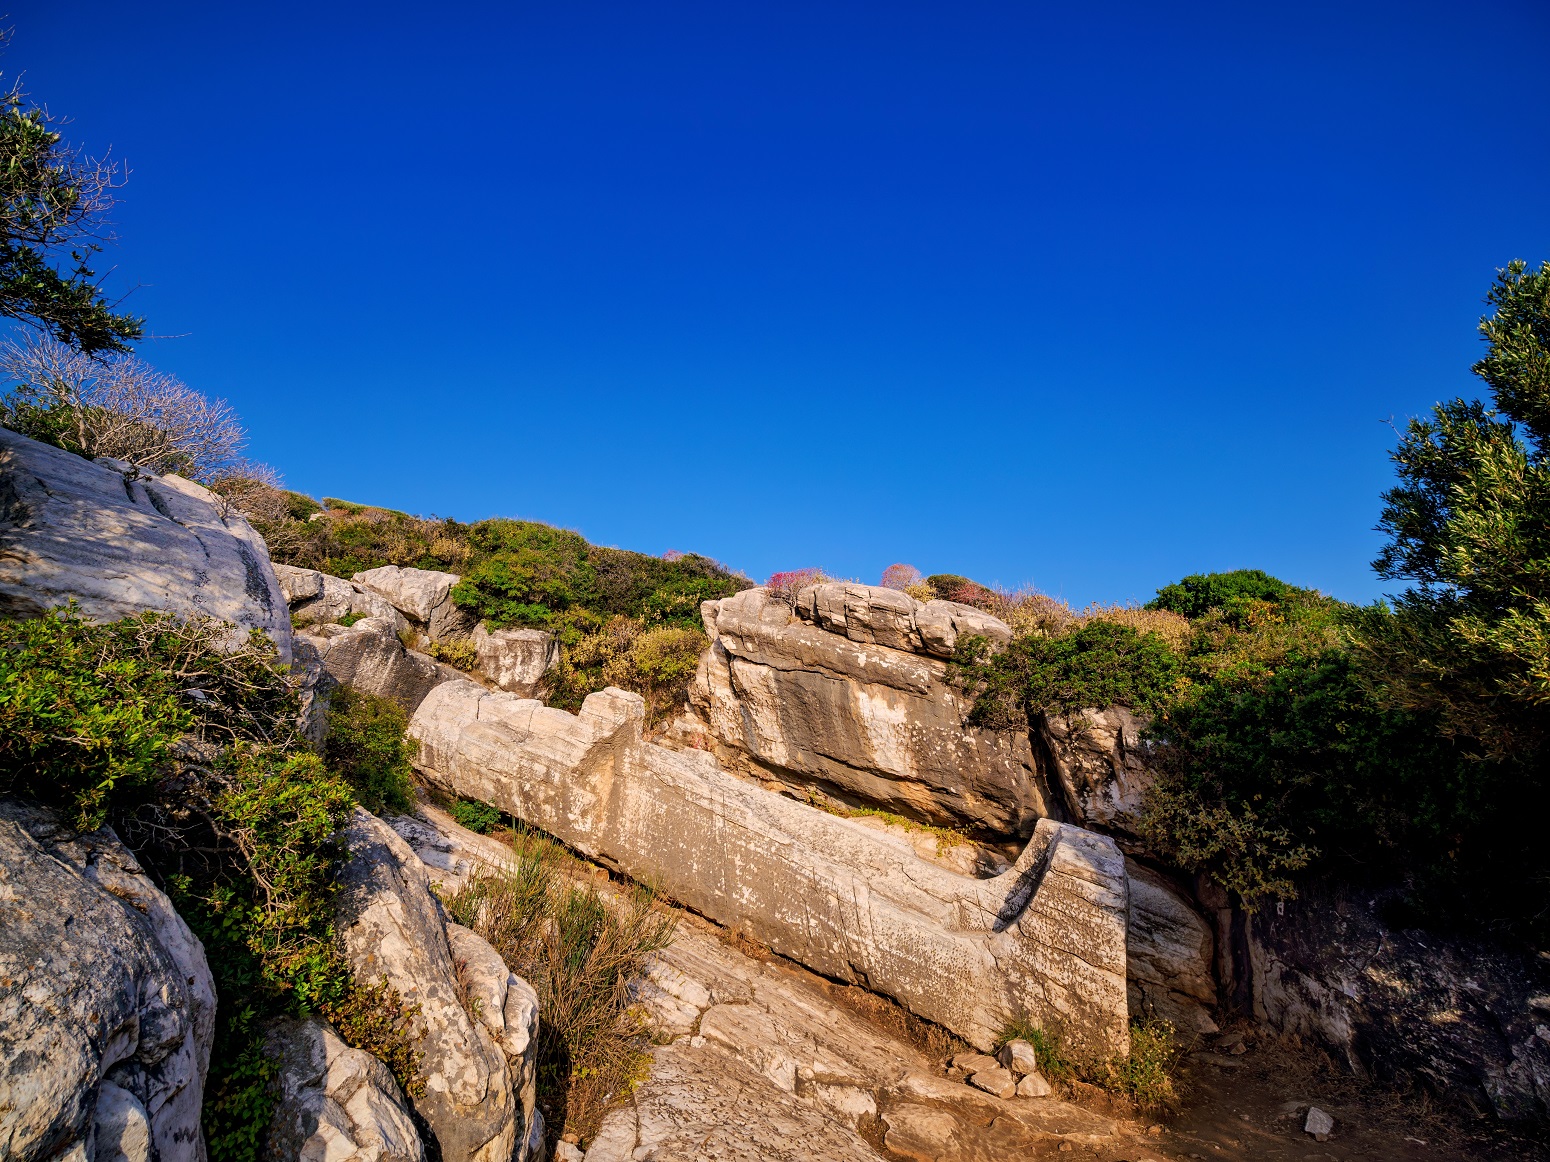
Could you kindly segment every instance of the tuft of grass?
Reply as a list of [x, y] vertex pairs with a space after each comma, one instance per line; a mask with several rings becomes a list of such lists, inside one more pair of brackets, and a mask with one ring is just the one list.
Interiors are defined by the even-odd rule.
[[643, 970], [647, 956], [670, 944], [677, 919], [660, 907], [651, 890], [635, 885], [622, 900], [605, 899], [592, 885], [576, 886], [560, 873], [566, 853], [550, 840], [521, 829], [513, 835], [514, 861], [499, 873], [476, 876], [446, 903], [452, 917], [490, 941], [511, 969], [532, 983], [539, 997], [538, 1095], [553, 1137], [572, 1132], [584, 1141], [595, 1132], [606, 1110], [644, 1077], [649, 1037], [631, 1005], [628, 983]]
[[337, 624], [346, 627], [350, 627], [369, 616], [365, 613], [349, 612], [336, 619]]
[[1025, 1018], [1009, 1022], [996, 1042], [998, 1048], [1015, 1039], [1023, 1039], [1034, 1047], [1040, 1073], [1052, 1083], [1088, 1082], [1129, 1101], [1139, 1108], [1154, 1110], [1172, 1105], [1178, 1097], [1172, 1077], [1182, 1053], [1173, 1024], [1159, 1018], [1147, 1018], [1130, 1022], [1130, 1053], [1101, 1060], [1084, 1060], [1068, 1052], [1057, 1033], [1044, 1029]]
[[427, 643], [422, 652], [435, 659], [465, 672], [471, 672], [477, 668], [477, 651], [471, 638], [457, 637]]
[[1076, 1062], [1066, 1052], [1059, 1035], [1046, 1030], [1025, 1018], [1019, 1018], [1008, 1023], [997, 1042], [998, 1049], [1010, 1041], [1020, 1039], [1028, 1042], [1034, 1048], [1040, 1073], [1051, 1083], [1069, 1082], [1078, 1078], [1080, 1071]]

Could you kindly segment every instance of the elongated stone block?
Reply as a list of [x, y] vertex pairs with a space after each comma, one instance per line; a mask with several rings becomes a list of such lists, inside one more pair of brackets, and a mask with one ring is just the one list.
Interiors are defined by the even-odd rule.
[[708, 753], [671, 751], [642, 741], [643, 703], [639, 696], [613, 688], [588, 696], [578, 716], [459, 679], [434, 688], [411, 718], [410, 734], [419, 741], [419, 766], [428, 777], [458, 794], [493, 804], [724, 925], [739, 927], [777, 952], [828, 976], [890, 995], [914, 1012], [988, 1050], [1014, 1017], [1059, 1031], [1078, 1052], [1109, 1054], [1127, 1049], [1126, 950], [1127, 881], [1122, 856], [1109, 838], [1044, 818], [1012, 868], [989, 880], [960, 875], [920, 858], [906, 841], [775, 793], [724, 771]]

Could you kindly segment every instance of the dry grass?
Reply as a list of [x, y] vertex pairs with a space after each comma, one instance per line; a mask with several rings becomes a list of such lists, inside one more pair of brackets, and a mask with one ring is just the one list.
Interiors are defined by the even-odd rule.
[[1188, 647], [1193, 631], [1190, 621], [1181, 615], [1165, 610], [1150, 610], [1134, 606], [1105, 606], [1094, 604], [1080, 614], [1080, 623], [1103, 622], [1127, 626], [1138, 634], [1155, 633], [1177, 652], [1181, 653]]
[[594, 1133], [608, 1108], [646, 1075], [648, 1036], [631, 1006], [627, 985], [642, 970], [646, 957], [670, 944], [677, 918], [660, 906], [651, 890], [636, 886], [620, 901], [607, 900], [592, 885], [578, 886], [560, 872], [568, 857], [555, 843], [527, 831], [513, 833], [513, 862], [499, 874], [477, 876], [447, 902], [452, 918], [482, 935], [500, 953], [510, 969], [531, 983], [539, 996], [538, 1099], [553, 1138], [572, 1132], [585, 1141]]

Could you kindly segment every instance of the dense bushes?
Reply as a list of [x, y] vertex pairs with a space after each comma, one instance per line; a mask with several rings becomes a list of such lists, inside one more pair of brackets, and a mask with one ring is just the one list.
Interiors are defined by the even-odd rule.
[[648, 627], [643, 621], [615, 615], [598, 631], [586, 634], [564, 649], [558, 666], [545, 677], [545, 693], [549, 704], [576, 711], [589, 693], [611, 685], [641, 693], [646, 702], [646, 725], [651, 729], [682, 707], [687, 699], [687, 687], [708, 640], [702, 629], [673, 623]]
[[322, 1013], [347, 1041], [381, 1055], [410, 1091], [419, 1084], [405, 1034], [415, 1015], [387, 990], [354, 980], [331, 940], [336, 874], [343, 852], [334, 840], [357, 803], [349, 779], [379, 797], [401, 790], [402, 725], [377, 704], [342, 699], [329, 762], [300, 743], [297, 699], [267, 640], [257, 636], [241, 649], [226, 651], [229, 626], [153, 613], [98, 626], [65, 609], [28, 621], [0, 621], [0, 791], [55, 805], [84, 830], [109, 821], [163, 886], [204, 944], [220, 998], [204, 1119], [212, 1159], [259, 1158], [271, 1100], [267, 1086], [274, 1069], [262, 1054], [263, 1023], [275, 1015]]
[[413, 801], [411, 762], [415, 748], [405, 735], [409, 719], [398, 705], [377, 695], [343, 686], [334, 689], [330, 698], [325, 754], [328, 765], [348, 782], [361, 806], [378, 815], [387, 811], [410, 811]]

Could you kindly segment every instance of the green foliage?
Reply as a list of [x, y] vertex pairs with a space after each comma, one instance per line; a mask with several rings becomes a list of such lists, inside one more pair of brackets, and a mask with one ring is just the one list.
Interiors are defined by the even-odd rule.
[[479, 801], [467, 800], [458, 800], [451, 805], [450, 813], [459, 825], [480, 834], [487, 834], [501, 823], [501, 814], [497, 809]]
[[1489, 349], [1473, 369], [1489, 385], [1496, 408], [1460, 399], [1437, 405], [1430, 420], [1412, 420], [1393, 455], [1399, 484], [1384, 494], [1385, 505], [1379, 528], [1391, 538], [1373, 565], [1384, 578], [1411, 580], [1416, 585], [1394, 601], [1394, 618], [1373, 617], [1363, 628], [1362, 642], [1383, 697], [1396, 705], [1437, 714], [1441, 729], [1487, 759], [1514, 763], [1539, 791], [1550, 729], [1550, 458], [1550, 263], [1533, 272], [1518, 261], [1500, 274], [1488, 297], [1496, 311], [1479, 325]]
[[1039, 1072], [1049, 1081], [1057, 1084], [1075, 1079], [1079, 1073], [1078, 1063], [1067, 1054], [1060, 1037], [1022, 1016], [1007, 1023], [996, 1043], [998, 1048], [1015, 1039], [1025, 1040], [1034, 1048]]
[[153, 622], [146, 619], [109, 626], [90, 626], [73, 610], [51, 611], [40, 619], [0, 622], [0, 793], [23, 792], [68, 808], [83, 831], [102, 825], [113, 795], [143, 794], [155, 780], [178, 737], [192, 728], [195, 718], [183, 699], [177, 674], [164, 666], [166, 650]]
[[[110, 820], [165, 885], [175, 905], [204, 944], [220, 996], [204, 1117], [212, 1159], [261, 1158], [272, 1098], [267, 1088], [274, 1069], [262, 1053], [263, 1024], [274, 1015], [320, 1013], [350, 1042], [380, 1055], [410, 1092], [419, 1084], [407, 1034], [416, 1014], [386, 989], [359, 985], [335, 950], [332, 928], [338, 868], [344, 854], [337, 837], [357, 802], [348, 783], [298, 740], [296, 698], [269, 642], [260, 635], [232, 650], [228, 625], [149, 614], [106, 625], [89, 625], [71, 608], [26, 621], [0, 621], [0, 791], [64, 807], [82, 829]], [[407, 771], [402, 712], [346, 694], [332, 736], [332, 761], [365, 788], [381, 793]]]
[[1178, 1096], [1171, 1077], [1181, 1055], [1173, 1025], [1159, 1017], [1132, 1021], [1130, 1027], [1130, 1052], [1126, 1055], [1113, 1057], [1094, 1069], [1092, 1080], [1106, 1089], [1122, 1095], [1143, 1109], [1158, 1109], [1171, 1105]]
[[342, 626], [347, 627], [353, 626], [357, 622], [366, 618], [368, 614], [356, 612], [352, 611], [343, 615], [336, 619], [336, 623]]
[[953, 670], [968, 688], [980, 691], [970, 718], [974, 724], [1002, 729], [1025, 728], [1033, 715], [1068, 715], [1080, 709], [1120, 704], [1148, 713], [1162, 706], [1181, 678], [1180, 659], [1160, 636], [1110, 622], [1091, 621], [1062, 636], [1026, 636], [1017, 638], [1003, 651], [990, 653], [983, 638], [967, 637], [959, 641]]
[[652, 728], [687, 702], [688, 684], [709, 641], [701, 629], [666, 623], [648, 628], [639, 620], [615, 615], [598, 631], [581, 636], [563, 650], [559, 665], [545, 677], [545, 688], [550, 704], [573, 710], [579, 709], [587, 694], [611, 686], [638, 692], [646, 699], [647, 726]]
[[407, 715], [392, 701], [370, 693], [341, 686], [332, 691], [324, 750], [327, 766], [349, 784], [361, 805], [377, 815], [386, 811], [407, 812], [413, 808], [412, 763], [414, 744], [406, 738]]
[[82, 830], [100, 826], [113, 802], [129, 802], [148, 794], [184, 734], [221, 741], [239, 738], [265, 743], [277, 738], [276, 724], [294, 712], [294, 699], [274, 661], [272, 647], [260, 636], [236, 651], [218, 648], [229, 627], [202, 621], [180, 621], [164, 614], [147, 614], [104, 625], [87, 623], [72, 606], [29, 620], [0, 621], [0, 793], [20, 793], [70, 810]]
[[1237, 615], [1253, 602], [1279, 603], [1292, 594], [1293, 587], [1257, 569], [1243, 569], [1229, 572], [1191, 575], [1159, 589], [1155, 598], [1146, 608], [1170, 611], [1194, 620], [1214, 610], [1225, 610], [1231, 615]]
[[471, 638], [447, 638], [442, 640], [426, 642], [422, 652], [439, 661], [465, 671], [474, 671], [478, 664], [477, 650]]
[[114, 203], [111, 191], [120, 176], [113, 167], [82, 158], [64, 142], [53, 118], [15, 85], [0, 97], [0, 315], [37, 325], [59, 341], [84, 352], [123, 351], [144, 333], [142, 320], [115, 311], [99, 290], [98, 277], [88, 264], [105, 236], [105, 215]]

